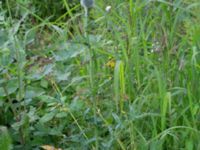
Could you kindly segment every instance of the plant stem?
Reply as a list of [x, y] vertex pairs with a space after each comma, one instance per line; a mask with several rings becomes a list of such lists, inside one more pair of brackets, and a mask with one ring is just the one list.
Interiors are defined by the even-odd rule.
[[96, 62], [95, 53], [91, 46], [90, 41], [90, 39], [88, 33], [88, 24], [89, 20], [88, 13], [88, 8], [83, 8], [85, 9], [84, 26], [84, 35], [87, 41], [89, 52], [90, 59], [89, 66], [89, 81], [91, 92], [91, 99], [93, 106], [94, 121], [95, 125], [95, 132], [96, 144], [95, 142], [96, 148], [94, 149], [98, 149], [99, 145], [98, 147], [98, 135], [97, 130], [98, 132], [97, 127], [97, 116], [96, 112], [97, 108], [97, 101], [95, 97], [96, 93], [95, 82], [95, 73], [96, 75], [95, 70]]

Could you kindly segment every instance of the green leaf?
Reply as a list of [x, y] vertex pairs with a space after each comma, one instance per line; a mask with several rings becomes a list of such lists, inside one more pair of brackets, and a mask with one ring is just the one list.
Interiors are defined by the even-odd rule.
[[6, 127], [0, 127], [0, 150], [8, 150], [12, 149], [12, 144], [11, 139], [8, 132]]
[[10, 50], [11, 49], [5, 48], [1, 49], [0, 50], [0, 66], [2, 66], [6, 67], [10, 65], [12, 61], [12, 58]]
[[16, 91], [18, 88], [18, 80], [16, 79], [12, 79], [8, 81], [7, 80], [7, 84], [5, 86], [7, 93], [5, 91], [3, 87], [0, 87], [0, 97], [8, 96], [6, 95], [8, 94], [9, 95], [15, 92], [16, 92]]
[[25, 93], [25, 97], [26, 99], [30, 99], [40, 96], [46, 92], [41, 88], [37, 87], [34, 87], [28, 86]]
[[27, 77], [28, 79], [33, 80], [39, 80], [46, 76], [47, 75], [48, 75], [53, 71], [54, 65], [53, 64], [49, 64], [47, 65], [42, 68], [38, 69], [38, 66], [37, 68], [33, 68], [30, 73]]
[[46, 80], [41, 80], [40, 85], [44, 88], [48, 88], [48, 81]]
[[8, 39], [8, 33], [4, 30], [0, 30], [0, 46], [2, 46], [5, 42], [6, 44], [6, 42]]
[[75, 100], [71, 103], [70, 108], [72, 111], [75, 111], [77, 112], [83, 109], [84, 107], [84, 102], [81, 100]]
[[69, 115], [68, 114], [67, 112], [61, 112], [57, 114], [56, 117], [57, 118], [65, 118]]
[[80, 44], [76, 44], [64, 43], [66, 44], [62, 44], [59, 49], [60, 49], [60, 50], [54, 53], [54, 57], [56, 61], [61, 61], [70, 60], [68, 59], [76, 57], [80, 54], [83, 53], [85, 49], [85, 45]]
[[48, 103], [52, 103], [61, 102], [59, 100], [53, 97], [46, 95], [42, 95], [38, 97], [39, 100], [45, 103], [50, 104]]
[[186, 149], [189, 150], [193, 150], [194, 148], [194, 144], [192, 140], [188, 140], [186, 143]]
[[53, 119], [54, 116], [56, 115], [55, 112], [51, 112], [46, 114], [40, 119], [40, 120], [41, 123], [45, 123]]

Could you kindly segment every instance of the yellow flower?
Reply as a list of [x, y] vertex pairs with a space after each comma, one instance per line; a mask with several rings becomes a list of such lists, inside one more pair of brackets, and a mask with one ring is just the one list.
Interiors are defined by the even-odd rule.
[[116, 63], [117, 62], [113, 59], [110, 59], [106, 64], [107, 67], [114, 68]]

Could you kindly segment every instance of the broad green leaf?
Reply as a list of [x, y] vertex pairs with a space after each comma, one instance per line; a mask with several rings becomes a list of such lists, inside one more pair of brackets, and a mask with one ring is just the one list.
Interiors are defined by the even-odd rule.
[[48, 75], [53, 71], [54, 65], [53, 64], [49, 64], [47, 65], [42, 68], [37, 68], [39, 67], [34, 68], [33, 67], [31, 71], [27, 77], [28, 79], [33, 80], [39, 80], [46, 76], [47, 75]]
[[45, 92], [42, 88], [38, 87], [33, 87], [29, 86], [26, 88], [25, 97], [27, 99], [32, 99], [32, 98], [40, 96], [44, 94]]
[[[12, 79], [8, 81], [7, 80], [7, 84], [5, 84], [5, 88], [1, 87], [0, 88], [0, 97], [2, 97], [7, 96], [7, 94], [9, 95], [15, 92], [16, 92], [16, 91], [18, 88], [18, 80], [16, 79]], [[6, 88], [7, 93], [5, 91]]]
[[62, 61], [69, 60], [71, 58], [77, 57], [79, 55], [84, 52], [85, 49], [85, 45], [79, 44], [75, 44], [65, 43], [67, 44], [62, 44], [58, 50], [58, 51], [54, 53], [54, 57], [56, 61]]

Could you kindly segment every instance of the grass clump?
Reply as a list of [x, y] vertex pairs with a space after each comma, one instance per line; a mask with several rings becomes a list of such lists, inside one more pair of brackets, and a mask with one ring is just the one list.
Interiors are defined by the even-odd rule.
[[6, 133], [6, 140], [3, 144], [0, 138], [0, 144], [9, 149], [38, 149], [47, 147], [65, 149], [133, 149], [137, 150], [144, 149], [186, 149], [191, 150], [200, 148], [200, 106], [199, 102], [200, 64], [200, 55], [199, 51], [200, 45], [200, 15], [198, 7], [200, 4], [198, 0], [178, 0], [172, 1], [158, 0], [154, 1], [142, 0], [115, 0], [107, 2], [102, 0], [96, 1], [89, 14], [77, 1], [72, 4], [66, 0], [61, 1], [53, 5], [55, 1], [11, 1], [5, 0], [0, 5], [0, 124]]

